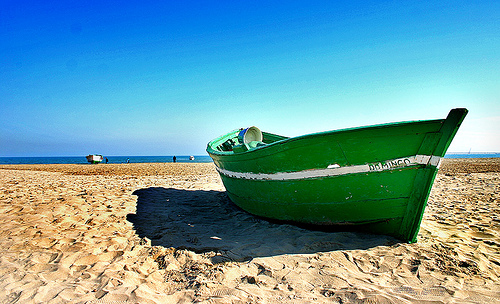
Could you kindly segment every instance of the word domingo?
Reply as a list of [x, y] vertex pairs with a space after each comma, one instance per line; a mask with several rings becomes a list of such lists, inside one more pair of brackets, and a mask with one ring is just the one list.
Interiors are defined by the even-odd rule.
[[375, 163], [373, 164], [369, 164], [369, 170], [372, 171], [388, 170], [389, 169], [398, 168], [408, 166], [412, 164], [412, 161], [408, 158], [400, 158], [402, 159], [397, 159], [384, 162]]

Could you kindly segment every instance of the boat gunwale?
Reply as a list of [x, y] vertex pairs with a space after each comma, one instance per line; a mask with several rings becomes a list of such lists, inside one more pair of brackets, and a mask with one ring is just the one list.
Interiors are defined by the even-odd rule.
[[[227, 140], [234, 137], [234, 135], [240, 132], [241, 128], [233, 130], [212, 140], [207, 144], [207, 148], [206, 150], [209, 155], [219, 156], [225, 158], [232, 158], [232, 156], [238, 156], [247, 155], [259, 150], [270, 149], [277, 145], [281, 145], [300, 140], [306, 139], [310, 137], [320, 137], [355, 131], [361, 131], [373, 129], [379, 129], [411, 124], [432, 123], [443, 123], [446, 119], [432, 119], [428, 120], [416, 120], [396, 122], [387, 123], [371, 125], [356, 127], [352, 127], [341, 129], [311, 133], [292, 137], [288, 137], [268, 132], [262, 132], [265, 133], [286, 138], [245, 151], [236, 153], [232, 151], [219, 151], [214, 148], [220, 145]], [[382, 137], [386, 135], [375, 136], [378, 137]], [[269, 155], [278, 153], [280, 152], [278, 151]]]
[[[268, 150], [276, 148], [276, 146], [283, 146], [289, 149], [295, 149], [292, 147], [288, 147], [294, 142], [304, 140], [315, 137], [316, 138], [351, 132], [366, 131], [415, 124], [431, 124], [438, 123], [443, 124], [446, 119], [429, 119], [425, 120], [415, 120], [380, 124], [334, 130], [317, 132], [308, 134], [301, 135], [294, 137], [289, 137], [258, 147], [242, 152], [235, 153], [232, 151], [218, 151], [213, 148], [220, 145], [227, 140], [234, 137], [241, 129], [236, 129], [218, 137], [207, 144], [207, 151], [209, 155], [221, 162], [227, 162], [242, 161], [242, 156], [246, 162], [260, 158], [262, 156], [258, 152], [267, 151], [267, 153], [266, 158], [283, 152], [279, 149], [273, 152], [269, 152]], [[284, 136], [267, 132], [262, 133], [284, 137]], [[374, 137], [383, 137], [386, 135], [374, 135]]]

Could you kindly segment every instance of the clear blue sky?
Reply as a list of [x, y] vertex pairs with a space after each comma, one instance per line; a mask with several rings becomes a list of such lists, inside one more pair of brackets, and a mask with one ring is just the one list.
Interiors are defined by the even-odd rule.
[[500, 152], [500, 1], [141, 1], [44, 1], [0, 0], [0, 156], [76, 156], [97, 153], [105, 155], [204, 155], [207, 141], [232, 129], [254, 125], [263, 130], [289, 136], [342, 128], [404, 120], [444, 118], [452, 107], [465, 107], [471, 110], [449, 151]]

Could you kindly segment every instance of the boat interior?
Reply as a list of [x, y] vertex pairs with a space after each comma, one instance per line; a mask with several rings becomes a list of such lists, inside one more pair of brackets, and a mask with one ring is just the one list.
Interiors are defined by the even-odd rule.
[[214, 150], [221, 152], [236, 153], [240, 153], [256, 149], [267, 145], [280, 140], [287, 139], [288, 137], [278, 135], [264, 132], [262, 132], [256, 127], [249, 127], [236, 130], [220, 138], [220, 140], [214, 143], [215, 145], [213, 146]]

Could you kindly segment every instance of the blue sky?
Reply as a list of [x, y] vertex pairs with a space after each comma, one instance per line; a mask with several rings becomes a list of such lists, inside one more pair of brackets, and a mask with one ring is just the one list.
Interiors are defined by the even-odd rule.
[[166, 1], [4, 1], [0, 3], [0, 156], [76, 156], [97, 153], [105, 155], [204, 155], [207, 141], [232, 129], [254, 125], [265, 131], [290, 136], [342, 128], [405, 120], [444, 118], [452, 107], [467, 107], [470, 112], [450, 148], [449, 152], [499, 152], [500, 146], [500, 1]]

